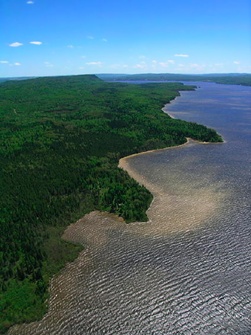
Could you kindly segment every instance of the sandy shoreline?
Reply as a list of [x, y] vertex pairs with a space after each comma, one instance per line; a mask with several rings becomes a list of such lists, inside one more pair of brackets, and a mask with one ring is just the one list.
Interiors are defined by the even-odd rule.
[[[155, 149], [141, 152], [130, 155], [127, 156], [120, 159], [119, 162], [118, 167], [119, 167], [126, 170], [130, 175], [129, 171], [127, 171], [127, 168], [130, 169], [126, 163], [127, 160], [133, 157], [148, 154], [154, 152], [159, 152], [168, 150], [173, 149], [179, 148], [187, 145], [192, 142], [196, 142], [196, 141], [189, 139], [191, 138], [186, 138], [187, 141], [184, 143], [183, 144], [169, 147], [162, 148], [160, 149]], [[200, 143], [202, 144], [202, 142], [197, 142]]]
[[[139, 225], [139, 223], [133, 223], [129, 224], [130, 230], [141, 234], [150, 236], [163, 235], [168, 235], [174, 233], [188, 232], [200, 228], [203, 224], [219, 206], [223, 194], [218, 194], [214, 186], [198, 188], [195, 193], [181, 194], [170, 194], [148, 180], [141, 174], [136, 171], [130, 162], [130, 159], [138, 155], [142, 155], [146, 153], [139, 153], [141, 154], [132, 155], [121, 159], [119, 163], [119, 167], [127, 171], [130, 176], [140, 184], [145, 186], [153, 195], [153, 200], [147, 212], [149, 221]], [[186, 143], [178, 147], [181, 147], [193, 142], [193, 141], [189, 139]], [[159, 150], [163, 151], [176, 148], [178, 146]]]
[[191, 143], [191, 139], [189, 138], [188, 137], [186, 142], [180, 145], [158, 149], [137, 153], [121, 158], [119, 161], [118, 167], [122, 169], [128, 173], [130, 177], [137, 181], [140, 185], [142, 185], [148, 189], [152, 194], [153, 195], [153, 199], [151, 204], [148, 210], [148, 212], [152, 205], [152, 204], [157, 196], [161, 196], [161, 192], [157, 187], [157, 186], [147, 181], [144, 175], [138, 173], [134, 170], [130, 164], [130, 159], [134, 157], [152, 153], [155, 152], [160, 152], [165, 151], [171, 149], [179, 148], [187, 145]]
[[137, 153], [129, 155], [120, 159], [119, 162], [118, 167], [124, 170], [128, 173], [130, 177], [136, 180], [139, 184], [145, 186], [152, 194], [156, 193], [156, 187], [152, 184], [147, 181], [143, 175], [138, 173], [131, 167], [130, 162], [129, 162], [131, 158], [138, 156], [154, 153], [159, 152], [165, 152], [163, 151], [178, 149], [193, 143], [196, 144], [202, 144], [200, 145], [211, 144], [208, 142], [201, 142], [190, 138], [186, 138], [186, 142], [182, 144], [169, 147], [167, 147], [159, 149], [155, 149]]

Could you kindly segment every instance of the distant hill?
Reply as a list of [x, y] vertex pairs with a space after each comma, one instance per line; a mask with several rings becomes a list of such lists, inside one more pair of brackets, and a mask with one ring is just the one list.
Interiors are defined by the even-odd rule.
[[226, 74], [200, 74], [196, 75], [190, 74], [183, 74], [161, 73], [156, 74], [152, 73], [148, 73], [144, 74], [126, 74], [122, 75], [114, 74], [101, 74], [97, 76], [103, 80], [110, 81], [195, 81], [212, 82], [224, 84], [233, 84], [240, 85], [251, 86], [251, 74], [232, 73]]
[[3, 77], [1, 78], [0, 76], [0, 83], [8, 81], [17, 80], [23, 80], [35, 78], [36, 77]]
[[0, 78], [0, 83], [10, 80], [9, 78]]
[[[96, 76], [105, 81], [195, 81], [212, 82], [224, 84], [234, 84], [238, 85], [251, 86], [251, 74], [247, 73], [231, 73], [221, 74], [217, 73], [207, 74], [185, 74], [163, 73], [156, 73], [134, 74], [116, 74], [110, 73], [108, 74], [104, 73], [96, 74]], [[16, 81], [37, 78], [35, 77], [0, 77], [0, 83], [8, 81]], [[57, 76], [60, 78], [67, 77], [71, 77], [69, 76]], [[48, 76], [43, 78], [49, 78]]]

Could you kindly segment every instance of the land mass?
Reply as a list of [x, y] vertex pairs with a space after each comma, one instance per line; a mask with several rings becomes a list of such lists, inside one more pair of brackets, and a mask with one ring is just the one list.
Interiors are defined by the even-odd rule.
[[46, 302], [50, 278], [69, 261], [74, 259], [83, 246], [67, 243], [60, 238], [67, 225], [94, 210], [106, 211], [117, 214], [127, 222], [138, 221], [147, 221], [146, 211], [152, 199], [151, 193], [144, 187], [140, 185], [118, 166], [119, 158], [144, 151], [179, 145], [186, 142], [186, 137], [205, 142], [222, 142], [222, 138], [212, 129], [194, 123], [173, 119], [161, 110], [164, 105], [179, 95], [180, 90], [193, 90], [195, 86], [188, 86], [178, 83], [153, 83], [138, 85], [119, 83], [107, 83], [93, 75], [82, 76], [48, 77], [4, 82], [0, 84], [0, 95], [1, 139], [0, 143], [1, 169], [0, 188], [1, 192], [0, 239], [0, 312], [1, 316], [0, 333], [4, 333], [12, 324], [31, 321], [41, 317], [46, 310]]

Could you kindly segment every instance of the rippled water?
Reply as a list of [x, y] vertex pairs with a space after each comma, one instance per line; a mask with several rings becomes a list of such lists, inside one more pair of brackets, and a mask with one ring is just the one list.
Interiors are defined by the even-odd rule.
[[132, 175], [147, 186], [155, 195], [155, 199], [148, 213], [150, 219], [148, 223], [138, 223], [127, 225], [113, 217], [102, 213], [92, 213], [68, 229], [65, 238], [88, 243], [88, 248], [56, 278], [52, 282], [49, 312], [42, 321], [12, 328], [8, 334], [60, 335], [79, 334], [211, 334], [251, 334], [251, 187], [251, 87], [219, 85], [210, 83], [199, 83], [200, 88], [194, 92], [182, 92], [182, 95], [166, 107], [167, 112], [177, 118], [198, 122], [214, 128], [223, 135], [226, 143], [222, 144], [209, 145], [192, 142], [185, 146], [131, 157], [124, 162]]

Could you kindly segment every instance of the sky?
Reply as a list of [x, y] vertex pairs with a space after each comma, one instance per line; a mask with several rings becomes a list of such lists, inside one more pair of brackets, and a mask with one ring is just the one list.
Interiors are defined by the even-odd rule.
[[69, 75], [74, 74], [123, 73], [187, 73], [191, 74], [214, 73], [251, 73], [251, 0], [111, 0], [0, 0], [0, 77], [39, 76]]

